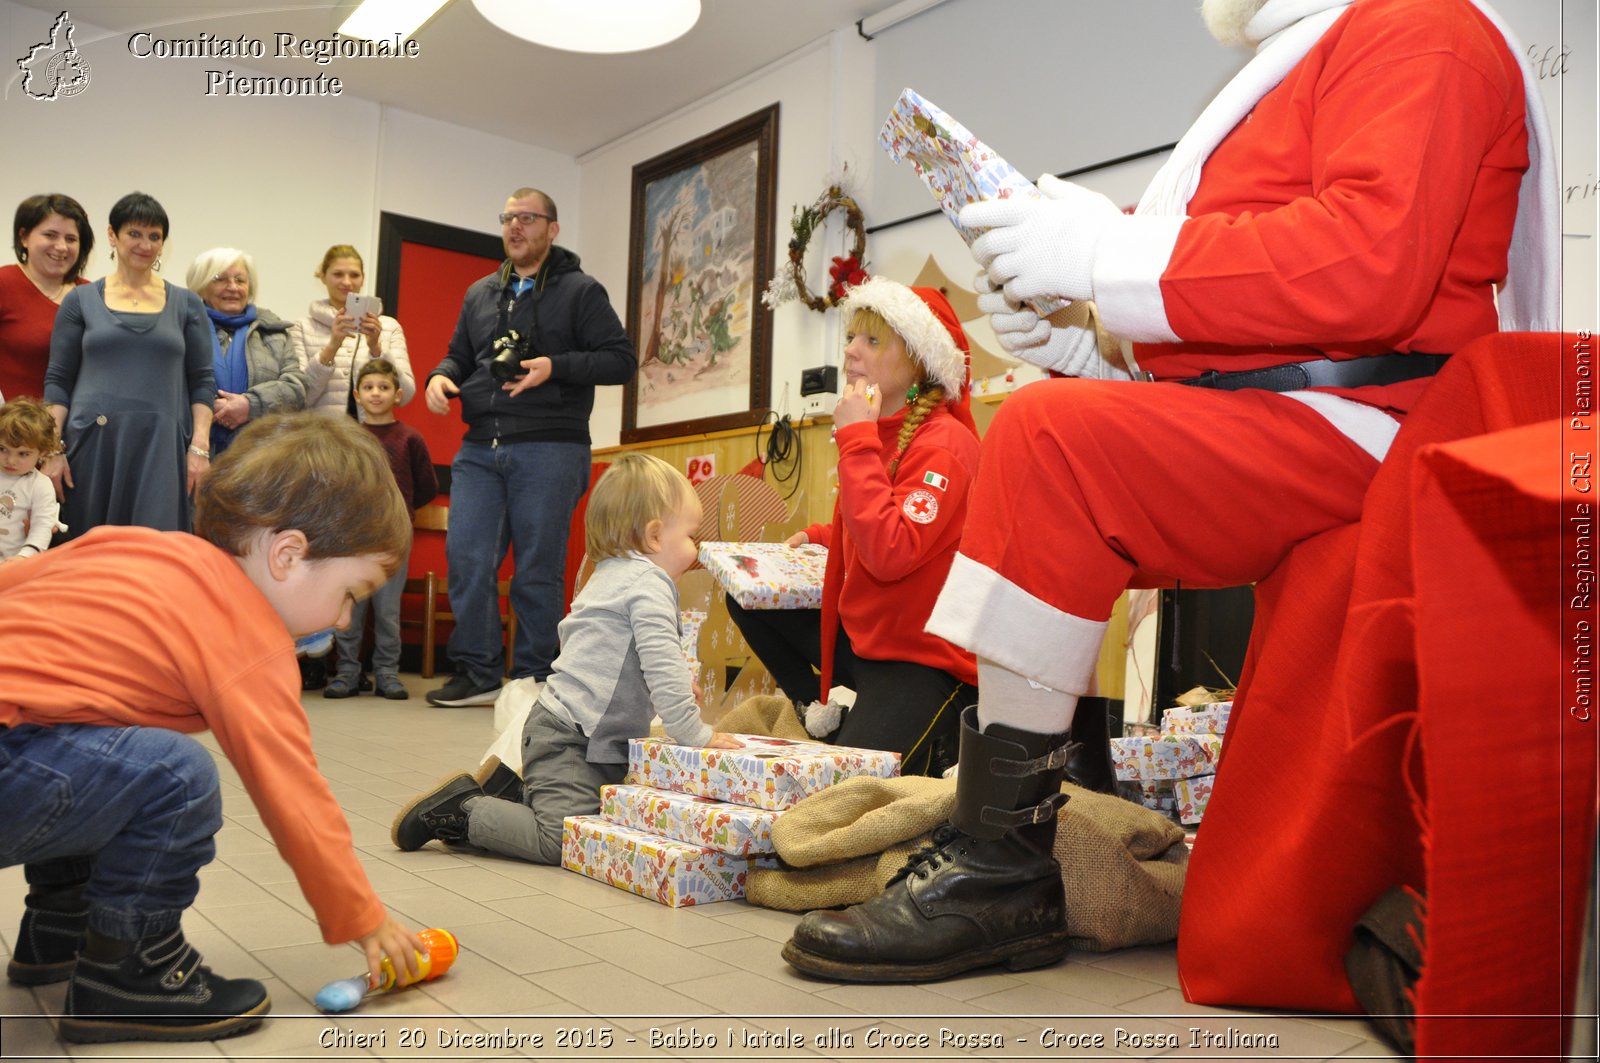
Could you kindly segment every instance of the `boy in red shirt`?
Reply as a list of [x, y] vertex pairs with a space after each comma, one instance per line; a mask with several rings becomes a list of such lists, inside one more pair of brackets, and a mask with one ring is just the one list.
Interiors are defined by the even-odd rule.
[[410, 521], [381, 448], [356, 423], [294, 413], [263, 418], [247, 428], [196, 489], [196, 535], [128, 527], [101, 527], [62, 547], [0, 568], [0, 592], [12, 620], [13, 649], [0, 664], [0, 865], [24, 864], [30, 890], [7, 976], [14, 982], [41, 984], [69, 979], [60, 1036], [69, 1041], [206, 1040], [237, 1033], [259, 1022], [271, 1005], [261, 982], [216, 976], [184, 938], [179, 921], [198, 893], [198, 870], [212, 860], [222, 816], [217, 769], [210, 754], [185, 733], [212, 730], [294, 873], [329, 944], [359, 940], [376, 981], [383, 957], [415, 977], [420, 940], [385, 912], [354, 855], [349, 828], [314, 759], [294, 652], [294, 637], [348, 623], [352, 606], [385, 582], [409, 547]]

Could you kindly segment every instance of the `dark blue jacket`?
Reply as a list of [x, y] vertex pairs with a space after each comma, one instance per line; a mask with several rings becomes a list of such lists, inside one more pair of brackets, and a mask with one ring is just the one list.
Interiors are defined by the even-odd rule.
[[[511, 261], [469, 287], [445, 358], [430, 375], [444, 375], [460, 388], [461, 416], [467, 427], [464, 439], [475, 442], [518, 442], [533, 441], [590, 442], [589, 423], [596, 385], [619, 385], [629, 380], [637, 369], [637, 355], [600, 282], [582, 272], [577, 254], [553, 244], [532, 289], [513, 297]], [[549, 381], [514, 397], [508, 395], [487, 367], [495, 353], [493, 345], [506, 327], [529, 339], [528, 357], [549, 356], [553, 371]]]

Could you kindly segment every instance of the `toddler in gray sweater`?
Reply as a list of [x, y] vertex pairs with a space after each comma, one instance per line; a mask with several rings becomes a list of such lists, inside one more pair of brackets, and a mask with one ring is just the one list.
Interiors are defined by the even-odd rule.
[[739, 740], [714, 730], [700, 719], [697, 689], [681, 651], [676, 579], [695, 562], [702, 507], [689, 481], [665, 461], [637, 452], [620, 457], [594, 486], [586, 514], [586, 549], [596, 566], [559, 628], [561, 650], [524, 727], [522, 786], [490, 794], [473, 774], [457, 773], [400, 810], [391, 834], [398, 849], [412, 851], [432, 840], [463, 843], [542, 864], [559, 864], [564, 817], [598, 813], [600, 787], [621, 781], [626, 771], [628, 739], [647, 736], [652, 716], [659, 715], [669, 737], [678, 744], [738, 749]]

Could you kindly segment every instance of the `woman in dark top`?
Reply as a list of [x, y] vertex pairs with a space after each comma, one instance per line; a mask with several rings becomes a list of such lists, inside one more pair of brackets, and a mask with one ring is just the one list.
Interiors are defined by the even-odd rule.
[[109, 235], [115, 270], [105, 278], [66, 294], [52, 334], [50, 361], [45, 377], [45, 399], [61, 428], [67, 456], [63, 476], [67, 488], [60, 517], [73, 537], [99, 525], [138, 525], [164, 530], [192, 530], [190, 493], [209, 467], [209, 438], [215, 394], [210, 323], [199, 295], [158, 278], [160, 259], [169, 226], [166, 212], [153, 197], [135, 192], [121, 198], [111, 210]]

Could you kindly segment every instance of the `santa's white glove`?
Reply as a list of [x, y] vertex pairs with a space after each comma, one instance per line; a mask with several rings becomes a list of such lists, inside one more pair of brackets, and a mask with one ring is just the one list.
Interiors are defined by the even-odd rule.
[[979, 272], [974, 281], [979, 309], [987, 314], [998, 342], [1012, 356], [1044, 369], [1054, 371], [1066, 376], [1094, 379], [1129, 379], [1129, 374], [1103, 357], [1089, 301], [1080, 300], [1051, 317], [1068, 323], [1060, 324], [1039, 317], [1030, 307], [1010, 302], [1002, 291], [995, 290], [986, 273]]
[[1017, 303], [1048, 297], [1076, 300], [1093, 298], [1092, 275], [1097, 247], [1107, 229], [1126, 217], [1109, 198], [1078, 185], [1045, 174], [1038, 183], [1043, 199], [1010, 198], [969, 204], [960, 211], [959, 220], [966, 229], [987, 230], [973, 242], [970, 249], [995, 286], [1003, 288], [1008, 298]]

